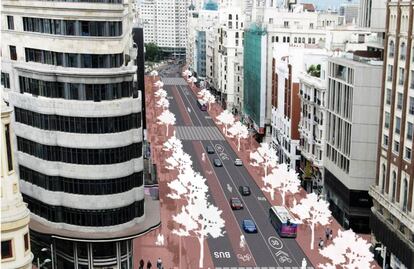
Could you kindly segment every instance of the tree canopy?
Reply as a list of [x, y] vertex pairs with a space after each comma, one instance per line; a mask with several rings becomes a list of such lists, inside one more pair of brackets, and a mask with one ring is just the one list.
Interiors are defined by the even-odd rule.
[[154, 43], [149, 43], [145, 44], [145, 61], [149, 61], [154, 62], [159, 61], [162, 55], [162, 52], [160, 48]]

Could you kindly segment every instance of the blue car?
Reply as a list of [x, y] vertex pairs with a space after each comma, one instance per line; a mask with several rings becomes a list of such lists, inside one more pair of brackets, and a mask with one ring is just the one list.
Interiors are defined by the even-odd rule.
[[244, 231], [248, 233], [257, 233], [257, 229], [256, 225], [253, 221], [253, 220], [250, 219], [246, 219], [242, 221], [242, 226]]

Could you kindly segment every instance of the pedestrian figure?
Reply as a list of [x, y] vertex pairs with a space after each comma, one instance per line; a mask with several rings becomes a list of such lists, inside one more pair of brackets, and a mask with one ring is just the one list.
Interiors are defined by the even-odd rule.
[[328, 242], [330, 235], [330, 229], [328, 227], [325, 229], [325, 233], [326, 239]]
[[158, 258], [157, 263], [157, 269], [162, 269], [162, 262], [161, 258]]
[[202, 156], [202, 161], [205, 161], [205, 153], [203, 151]]
[[307, 263], [305, 258], [303, 258], [301, 266], [301, 269], [306, 269]]
[[324, 242], [322, 238], [320, 236], [319, 243], [319, 248], [322, 249], [323, 249], [324, 245]]
[[144, 269], [144, 267], [145, 263], [143, 259], [141, 259], [139, 263], [139, 269]]
[[331, 241], [333, 238], [333, 233], [332, 229], [330, 229], [329, 238]]
[[152, 265], [153, 264], [149, 261], [151, 260], [148, 260], [147, 265], [147, 269], [151, 269]]

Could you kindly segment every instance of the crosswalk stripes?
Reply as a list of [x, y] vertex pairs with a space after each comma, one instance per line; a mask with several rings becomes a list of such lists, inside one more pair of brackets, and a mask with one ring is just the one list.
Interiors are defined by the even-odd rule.
[[186, 80], [184, 78], [178, 77], [164, 77], [163, 76], [162, 81], [164, 84], [165, 85], [188, 85]]
[[220, 132], [220, 131], [215, 127], [193, 126], [176, 126], [175, 128], [176, 132], [176, 136], [178, 139], [185, 140], [199, 140], [197, 141], [213, 140], [220, 141], [225, 140], [223, 136]]

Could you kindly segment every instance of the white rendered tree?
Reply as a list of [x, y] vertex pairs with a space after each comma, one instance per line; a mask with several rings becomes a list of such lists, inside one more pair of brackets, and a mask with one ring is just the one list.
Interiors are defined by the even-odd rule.
[[285, 198], [287, 193], [295, 194], [295, 193], [299, 192], [300, 188], [300, 180], [298, 176], [298, 173], [293, 169], [289, 169], [288, 165], [284, 163], [280, 164], [275, 168], [272, 171], [275, 177], [275, 180], [280, 182], [279, 186], [277, 188], [280, 193], [281, 193], [282, 199], [282, 204], [285, 205]]
[[202, 100], [204, 101], [204, 102], [208, 104], [208, 109], [209, 111], [212, 103], [213, 105], [216, 101], [216, 99], [213, 94], [212, 95], [209, 91], [205, 94], [204, 95]]
[[191, 71], [187, 69], [188, 70], [183, 71], [182, 75], [185, 77], [187, 77], [192, 76], [192, 72]]
[[163, 88], [159, 88], [154, 94], [155, 96], [161, 98], [165, 98], [167, 97], [167, 93]]
[[263, 177], [262, 176], [263, 183], [264, 181], [264, 186], [262, 189], [262, 190], [270, 193], [271, 200], [273, 201], [275, 198], [275, 194], [277, 190], [280, 186], [281, 184], [281, 180], [277, 177], [277, 173], [276, 168], [273, 168], [271, 172], [267, 175]]
[[326, 225], [330, 223], [331, 213], [329, 209], [329, 203], [322, 199], [319, 199], [315, 193], [310, 193], [291, 209], [291, 212], [298, 216], [302, 223], [309, 225], [311, 230], [311, 244], [310, 248], [313, 249], [314, 247], [314, 234], [315, 226], [318, 224], [322, 225]]
[[164, 84], [161, 80], [157, 80], [154, 84], [155, 87], [161, 88], [165, 85]]
[[263, 166], [265, 174], [265, 176], [267, 176], [267, 172], [269, 168], [271, 169], [277, 166], [278, 162], [278, 158], [275, 151], [271, 146], [271, 145], [265, 142], [262, 142], [255, 152], [250, 152], [250, 157], [254, 162], [251, 163], [252, 166]]
[[198, 97], [202, 99], [203, 99], [203, 98], [206, 94], [210, 93], [207, 89], [203, 88], [205, 89], [201, 89], [197, 94]]
[[157, 107], [161, 107], [163, 110], [167, 110], [168, 109], [170, 104], [168, 100], [165, 98], [161, 98], [157, 101], [156, 105]]
[[246, 126], [244, 125], [239, 121], [235, 123], [228, 129], [228, 131], [231, 135], [236, 137], [238, 141], [238, 151], [240, 151], [240, 142], [242, 138], [244, 139], [248, 138], [248, 130]]
[[225, 227], [225, 222], [221, 216], [222, 211], [212, 204], [207, 201], [207, 193], [199, 192], [189, 201], [187, 205], [182, 207], [180, 212], [177, 215], [173, 216], [173, 220], [180, 225], [180, 228], [171, 232], [180, 236], [196, 236], [200, 246], [199, 268], [203, 268], [204, 262], [204, 242], [208, 237], [217, 238], [223, 236], [224, 234], [223, 228]]
[[338, 236], [333, 239], [332, 243], [325, 248], [320, 250], [320, 254], [325, 257], [332, 261], [333, 263], [319, 264], [319, 268], [328, 269], [335, 269], [339, 267], [347, 269], [351, 269], [372, 268], [371, 263], [373, 260], [373, 254], [370, 250], [370, 244], [365, 240], [361, 237], [356, 234], [351, 230], [344, 231], [338, 230]]
[[172, 155], [166, 159], [166, 161], [168, 165], [166, 168], [170, 170], [174, 170], [177, 169], [180, 175], [181, 174], [182, 174], [191, 167], [193, 163], [192, 164], [191, 156], [183, 151], [182, 149], [175, 149], [177, 150], [173, 150]]
[[223, 112], [219, 114], [216, 118], [218, 120], [218, 124], [223, 124], [225, 128], [225, 134], [227, 137], [228, 126], [234, 124], [235, 120], [234, 115], [228, 110], [224, 110]]
[[170, 125], [174, 125], [176, 121], [175, 115], [171, 112], [168, 110], [164, 110], [161, 114], [161, 115], [156, 118], [160, 121], [158, 121], [158, 124], [166, 125], [166, 136], [168, 136], [168, 130]]
[[177, 138], [174, 130], [173, 136], [172, 136], [165, 142], [164, 142], [163, 146], [163, 150], [166, 151], [171, 151], [182, 150], [183, 147], [182, 142], [182, 141]]
[[154, 78], [156, 77], [154, 76], [158, 76], [158, 72], [155, 70], [154, 70], [150, 72], [150, 75]]
[[[195, 173], [191, 166], [185, 166], [182, 174], [180, 173], [177, 178], [167, 184], [172, 191], [166, 196], [174, 200], [186, 200], [188, 205], [190, 201], [194, 200], [197, 195], [201, 197], [206, 195], [208, 188], [205, 182], [206, 179], [202, 177], [199, 173]], [[197, 227], [195, 222], [188, 216], [185, 221], [187, 225], [185, 230], [181, 228], [176, 230], [173, 233], [177, 234], [180, 238], [179, 243], [180, 243], [179, 250], [179, 268], [181, 268], [181, 240], [183, 236], [190, 236], [189, 230], [195, 229]], [[182, 212], [181, 215], [177, 215], [177, 218], [185, 217], [185, 212]], [[174, 141], [170, 144], [176, 143], [178, 141]], [[178, 152], [180, 150], [174, 149]]]
[[186, 80], [190, 83], [192, 83], [192, 85], [195, 85], [193, 84], [197, 82], [197, 78], [196, 78], [192, 76]]

